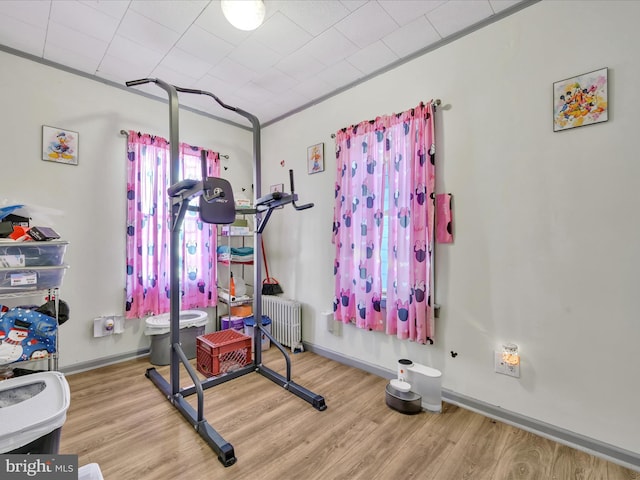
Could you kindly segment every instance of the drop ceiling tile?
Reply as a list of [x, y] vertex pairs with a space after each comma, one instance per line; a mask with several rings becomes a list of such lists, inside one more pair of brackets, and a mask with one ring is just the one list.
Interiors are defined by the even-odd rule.
[[196, 78], [200, 78], [206, 74], [212, 67], [212, 64], [203, 61], [177, 48], [174, 48], [163, 58], [161, 64], [173, 70], [186, 73], [190, 76]]
[[257, 41], [254, 41], [253, 38], [249, 38], [229, 54], [228, 58], [256, 72], [261, 72], [273, 66], [283, 58], [283, 55], [277, 53]]
[[180, 35], [172, 30], [129, 9], [125, 15], [118, 30], [118, 34], [148, 48], [165, 54], [178, 40]]
[[130, 4], [130, 0], [111, 0], [107, 1], [101, 0], [81, 0], [79, 3], [90, 7], [116, 19], [121, 20]]
[[148, 48], [124, 37], [120, 36], [116, 36], [107, 49], [106, 55], [123, 60], [126, 63], [133, 63], [145, 68], [150, 72], [156, 67], [163, 57], [163, 53]]
[[209, 2], [200, 0], [163, 1], [137, 0], [132, 0], [130, 9], [176, 32], [181, 34], [195, 21], [205, 8]]
[[86, 55], [78, 52], [69, 50], [66, 45], [57, 45], [51, 42], [47, 42], [44, 58], [53, 62], [93, 75], [97, 69], [99, 61], [95, 56]]
[[318, 98], [328, 94], [336, 88], [323, 80], [315, 76], [313, 76], [301, 82], [293, 87], [292, 90], [301, 94], [310, 99]]
[[450, 0], [426, 15], [427, 17], [442, 37], [454, 34], [493, 15], [493, 11], [488, 0], [475, 0], [471, 2], [465, 0]]
[[365, 74], [370, 74], [385, 67], [386, 66], [396, 61], [400, 58], [381, 41], [378, 41], [346, 58], [347, 61]]
[[328, 66], [334, 64], [357, 51], [356, 45], [344, 36], [344, 35], [334, 28], [331, 28], [319, 35], [301, 49], [304, 53]]
[[319, 72], [325, 68], [325, 65], [319, 61], [302, 49], [286, 57], [275, 65], [275, 68], [300, 81], [313, 77]]
[[312, 35], [316, 36], [347, 16], [351, 12], [343, 4], [334, 0], [325, 0], [310, 2], [306, 2], [286, 0], [281, 0], [273, 3], [283, 14]]
[[355, 11], [356, 10], [366, 3], [367, 3], [368, 0], [340, 0], [340, 3], [345, 6], [345, 7], [351, 11]]
[[96, 73], [98, 76], [106, 78], [122, 85], [127, 81], [135, 80], [143, 78], [148, 78], [152, 69], [135, 61], [126, 61], [121, 58], [110, 55], [105, 55], [100, 64]]
[[169, 83], [182, 88], [193, 88], [198, 79], [189, 75], [188, 72], [179, 72], [160, 64], [153, 71], [150, 76], [154, 78], [160, 79], [167, 83]]
[[277, 53], [284, 55], [290, 54], [301, 47], [312, 39], [311, 35], [281, 13], [277, 12], [266, 21], [252, 36], [252, 40], [259, 42]]
[[492, 8], [495, 13], [498, 13], [506, 9], [514, 6], [517, 4], [522, 2], [522, 0], [489, 0]]
[[209, 75], [216, 78], [220, 81], [226, 82], [237, 87], [241, 86], [247, 83], [256, 76], [256, 72], [228, 58], [225, 58], [216, 65], [209, 71]]
[[88, 57], [92, 57], [96, 68], [106, 51], [108, 46], [108, 42], [90, 36], [78, 30], [71, 29], [55, 22], [50, 22], [47, 34], [47, 45], [45, 49], [45, 57], [50, 58], [51, 51], [49, 47], [55, 47], [75, 54], [79, 54]]
[[83, 4], [73, 1], [63, 1], [59, 0], [52, 3], [50, 20], [61, 26], [77, 31], [106, 42], [110, 42], [114, 35], [119, 24], [119, 20]]
[[0, 3], [0, 15], [10, 17], [29, 25], [41, 28], [46, 28], [49, 17], [50, 5], [50, 1], [32, 2], [26, 2], [23, 0], [2, 0]]
[[43, 56], [46, 34], [46, 29], [23, 22], [10, 17], [0, 17], [0, 43], [14, 49], [39, 57]]
[[328, 67], [323, 71], [318, 74], [318, 78], [324, 81], [338, 89], [355, 81], [365, 75], [351, 64], [344, 60]]
[[[239, 88], [235, 84], [223, 81], [210, 75], [205, 75], [194, 84], [194, 88], [205, 91], [217, 96], [220, 100], [226, 103], [225, 99], [230, 97]], [[209, 100], [213, 102], [213, 99]]]
[[441, 37], [425, 16], [422, 16], [407, 24], [383, 38], [382, 41], [394, 52], [401, 58], [403, 58], [419, 50], [422, 50], [432, 44], [441, 40]]
[[272, 68], [262, 73], [252, 80], [252, 83], [267, 90], [272, 93], [279, 94], [288, 91], [298, 83], [295, 79], [276, 69]]
[[[211, 2], [209, 5], [195, 21], [196, 25], [210, 33], [224, 39], [227, 42], [237, 46], [252, 35], [253, 32], [239, 30], [231, 25], [224, 16], [221, 9], [220, 1], [216, 0]], [[269, 9], [267, 3], [267, 10]]]
[[284, 95], [280, 95], [273, 98], [273, 103], [280, 107], [280, 111], [284, 113], [285, 112], [293, 110], [305, 104], [309, 103], [311, 99], [299, 92], [291, 91]]
[[234, 94], [237, 98], [242, 100], [245, 105], [247, 104], [247, 101], [253, 103], [260, 103], [272, 97], [273, 97], [273, 93], [256, 84], [250, 82], [241, 88], [237, 90]]
[[200, 59], [201, 60], [211, 64], [216, 64], [233, 50], [233, 45], [197, 26], [194, 26], [187, 31], [175, 45], [183, 51]]
[[418, 1], [414, 0], [378, 0], [378, 2], [383, 9], [391, 16], [398, 25], [405, 25], [413, 21], [438, 7], [443, 4], [446, 0], [422, 0]]
[[358, 47], [363, 48], [387, 35], [399, 26], [377, 2], [368, 2], [360, 8], [352, 13], [347, 17], [336, 24], [335, 28]]

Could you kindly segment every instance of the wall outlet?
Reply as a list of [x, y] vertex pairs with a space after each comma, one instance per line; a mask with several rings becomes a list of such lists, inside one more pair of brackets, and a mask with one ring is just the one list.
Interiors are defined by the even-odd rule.
[[519, 378], [520, 376], [520, 365], [510, 365], [504, 362], [502, 356], [502, 352], [494, 351], [494, 369], [496, 373], [498, 373]]

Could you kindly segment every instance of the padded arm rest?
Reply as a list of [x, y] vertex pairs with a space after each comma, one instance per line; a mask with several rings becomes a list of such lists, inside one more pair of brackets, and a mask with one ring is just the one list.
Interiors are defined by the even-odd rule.
[[168, 188], [167, 192], [170, 197], [177, 197], [185, 191], [189, 190], [199, 183], [199, 180], [186, 179], [180, 181], [173, 185]]

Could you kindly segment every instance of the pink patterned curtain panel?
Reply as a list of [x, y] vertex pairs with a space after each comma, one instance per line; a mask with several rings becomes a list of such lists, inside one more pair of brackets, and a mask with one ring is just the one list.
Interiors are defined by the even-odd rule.
[[[170, 153], [168, 140], [160, 137], [129, 131], [127, 169], [126, 318], [136, 318], [168, 312], [170, 308], [169, 250], [171, 213], [167, 191], [170, 181]], [[217, 274], [215, 258], [216, 244], [216, 226], [202, 222], [197, 211], [187, 211], [181, 231], [181, 310], [200, 308], [217, 305], [216, 283]], [[201, 148], [180, 143], [179, 147], [180, 167], [180, 179], [201, 179]], [[207, 176], [220, 176], [219, 153], [207, 150]], [[197, 207], [197, 198], [191, 202]]]
[[[400, 114], [381, 117], [336, 132], [337, 153], [333, 236], [336, 252], [334, 264], [335, 286], [334, 309], [335, 318], [344, 323], [354, 323], [357, 327], [377, 331], [424, 344], [434, 340], [433, 306], [431, 300], [431, 257], [434, 227], [435, 148], [432, 104], [421, 104], [415, 108]], [[382, 241], [385, 220], [388, 232], [387, 284], [382, 286]], [[382, 307], [386, 297], [386, 309]]]

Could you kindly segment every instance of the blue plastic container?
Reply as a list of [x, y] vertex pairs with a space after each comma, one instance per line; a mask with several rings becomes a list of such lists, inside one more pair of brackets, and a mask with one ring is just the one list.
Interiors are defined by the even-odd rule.
[[[244, 334], [250, 336], [252, 339], [254, 333], [253, 331], [256, 324], [254, 316], [244, 318]], [[261, 324], [263, 329], [271, 333], [271, 327], [272, 321], [267, 315], [262, 315], [262, 320]], [[261, 333], [261, 348], [263, 351], [270, 348], [270, 339], [263, 333]]]

